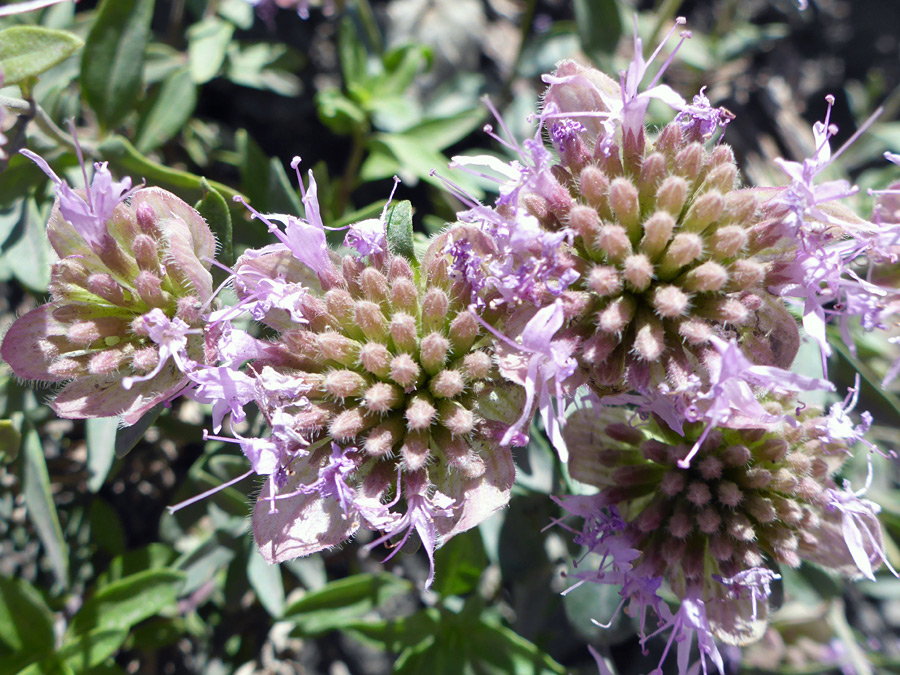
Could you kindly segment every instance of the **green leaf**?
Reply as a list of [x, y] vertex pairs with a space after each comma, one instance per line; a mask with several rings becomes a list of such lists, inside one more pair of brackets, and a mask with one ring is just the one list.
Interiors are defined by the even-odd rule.
[[488, 562], [478, 530], [471, 530], [454, 537], [435, 553], [435, 567], [438, 571], [432, 588], [442, 596], [467, 594], [475, 589]]
[[87, 484], [90, 492], [96, 493], [103, 485], [115, 458], [115, 446], [119, 421], [117, 417], [88, 419], [86, 422], [87, 454], [87, 464], [90, 474]]
[[0, 419], [0, 463], [9, 463], [15, 460], [18, 454], [22, 439], [21, 434], [10, 419]]
[[474, 108], [446, 117], [428, 119], [417, 125], [404, 131], [403, 135], [408, 138], [417, 139], [435, 149], [442, 150], [462, 140], [480, 125], [484, 118], [485, 114], [483, 110]]
[[103, 0], [100, 6], [85, 45], [82, 61], [82, 89], [87, 102], [95, 112], [103, 128], [108, 129], [115, 127], [133, 109], [141, 91], [145, 52], [150, 34], [150, 24], [154, 7], [154, 0]]
[[[148, 183], [172, 188], [182, 195], [195, 199], [201, 198], [203, 191], [202, 184], [203, 178], [189, 172], [170, 168], [151, 160], [139, 152], [125, 136], [113, 135], [101, 142], [98, 148], [99, 158], [110, 162], [113, 167], [123, 173], [141, 176], [146, 179]], [[233, 189], [219, 182], [209, 181], [209, 184], [229, 200], [240, 194]]]
[[578, 35], [583, 51], [594, 59], [598, 56], [612, 54], [622, 34], [622, 27], [616, 0], [573, 0]]
[[[220, 193], [210, 186], [204, 178], [202, 185], [206, 192], [203, 198], [194, 206], [206, 221], [218, 242], [217, 260], [224, 265], [230, 267], [234, 263], [232, 221], [227, 203]], [[220, 282], [226, 272], [217, 267], [213, 267], [213, 277]]]
[[200, 84], [206, 83], [218, 74], [225, 60], [228, 45], [234, 33], [235, 26], [230, 22], [214, 16], [208, 16], [200, 22], [193, 25], [187, 30], [189, 63], [191, 77], [195, 83]]
[[341, 69], [345, 87], [349, 88], [356, 87], [365, 87], [367, 76], [367, 69], [368, 55], [365, 48], [362, 37], [357, 30], [353, 21], [349, 16], [345, 16], [341, 21], [338, 38], [338, 51], [341, 65]]
[[409, 200], [404, 200], [394, 204], [388, 208], [386, 216], [386, 236], [389, 250], [396, 255], [401, 255], [415, 265], [416, 261], [413, 245], [412, 205]]
[[369, 574], [361, 574], [332, 582], [319, 590], [308, 593], [285, 609], [281, 619], [295, 623], [295, 632], [304, 636], [313, 636], [337, 629], [342, 629], [367, 623], [367, 617], [376, 608], [392, 597], [408, 593], [413, 590], [413, 584], [390, 574], [373, 575]]
[[100, 665], [115, 653], [128, 637], [128, 629], [97, 629], [70, 639], [56, 652], [20, 671], [17, 675], [47, 675], [84, 673]]
[[37, 76], [69, 57], [84, 44], [82, 40], [69, 32], [36, 26], [15, 26], [0, 31], [0, 71], [4, 75], [3, 85], [13, 85]]
[[129, 551], [114, 558], [105, 572], [98, 576], [95, 586], [100, 589], [124, 578], [148, 570], [154, 570], [167, 567], [175, 557], [175, 553], [169, 546], [159, 543], [152, 543], [145, 547]]
[[139, 152], [146, 153], [158, 147], [176, 135], [185, 125], [194, 111], [197, 100], [196, 87], [188, 68], [180, 68], [166, 78], [154, 103], [142, 121], [136, 142], [136, 147]]
[[100, 590], [83, 605], [73, 618], [69, 630], [70, 634], [78, 635], [97, 629], [130, 627], [143, 620], [175, 605], [178, 590], [186, 577], [182, 572], [171, 569], [157, 569], [144, 571], [111, 583]]
[[15, 229], [21, 229], [22, 236], [10, 244], [15, 238], [14, 232], [5, 243], [2, 259], [9, 267], [16, 278], [25, 286], [35, 291], [45, 292], [49, 283], [51, 264], [55, 257], [46, 235], [45, 226], [46, 221], [41, 215], [34, 200], [29, 198], [25, 203], [20, 220]]
[[67, 639], [57, 653], [57, 657], [63, 659], [66, 665], [77, 673], [83, 673], [89, 669], [99, 665], [115, 653], [128, 637], [129, 632], [127, 628], [101, 628]]
[[264, 608], [274, 618], [279, 618], [284, 610], [285, 596], [280, 565], [270, 565], [263, 559], [257, 547], [251, 543], [246, 573], [250, 584]]
[[314, 100], [320, 120], [336, 134], [348, 135], [356, 131], [364, 131], [367, 126], [367, 117], [365, 111], [336, 88], [321, 89], [316, 93]]
[[50, 481], [40, 439], [36, 431], [31, 427], [25, 434], [24, 443], [24, 466], [23, 493], [28, 514], [43, 545], [58, 584], [64, 588], [68, 588], [69, 551], [60, 524], [50, 488]]
[[0, 577], [0, 642], [15, 652], [34, 653], [36, 658], [54, 648], [53, 616], [39, 592], [24, 580]]

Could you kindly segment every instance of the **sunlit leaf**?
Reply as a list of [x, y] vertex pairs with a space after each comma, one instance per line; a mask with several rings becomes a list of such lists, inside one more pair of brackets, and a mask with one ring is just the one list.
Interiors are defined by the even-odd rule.
[[70, 634], [82, 634], [95, 629], [104, 629], [127, 628], [170, 607], [174, 607], [178, 591], [185, 578], [184, 573], [171, 569], [156, 569], [143, 571], [108, 584], [89, 598], [73, 618], [70, 627]]
[[16, 84], [37, 76], [69, 57], [84, 44], [82, 40], [69, 32], [36, 26], [15, 26], [0, 31], [0, 70], [3, 74], [3, 85]]
[[134, 107], [143, 86], [142, 77], [146, 47], [150, 34], [150, 22], [153, 14], [154, 0], [103, 0], [98, 11], [84, 49], [82, 63], [82, 89], [86, 100], [97, 115], [102, 125], [107, 129], [115, 127]]
[[24, 468], [23, 493], [28, 514], [44, 547], [58, 584], [68, 588], [69, 556], [68, 546], [64, 538], [50, 486], [50, 481], [40, 439], [35, 429], [30, 429], [25, 433], [23, 446], [24, 452]]

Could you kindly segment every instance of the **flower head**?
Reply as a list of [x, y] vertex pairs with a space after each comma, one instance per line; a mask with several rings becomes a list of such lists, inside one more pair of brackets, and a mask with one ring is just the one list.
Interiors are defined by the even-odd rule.
[[184, 373], [193, 362], [205, 363], [202, 308], [212, 295], [212, 279], [208, 269], [216, 246], [212, 233], [197, 211], [169, 192], [156, 188], [143, 188], [129, 193], [130, 179], [114, 182], [105, 165], [97, 165], [93, 185], [81, 195], [57, 177], [41, 158], [29, 153], [57, 183], [57, 198], [47, 228], [50, 242], [60, 259], [51, 267], [50, 301], [17, 320], [3, 338], [0, 354], [18, 376], [29, 379], [66, 383], [51, 405], [62, 417], [78, 418], [122, 415], [126, 423], [134, 423], [147, 409], [178, 394], [190, 383]]

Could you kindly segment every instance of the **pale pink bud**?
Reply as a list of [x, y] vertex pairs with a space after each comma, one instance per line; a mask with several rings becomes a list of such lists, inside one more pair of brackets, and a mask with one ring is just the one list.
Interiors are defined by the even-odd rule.
[[663, 180], [656, 194], [656, 207], [658, 211], [665, 212], [676, 218], [680, 215], [687, 198], [688, 191], [688, 187], [685, 179], [678, 176], [669, 176]]
[[366, 378], [354, 371], [345, 369], [332, 371], [326, 375], [322, 386], [325, 392], [329, 395], [342, 400], [347, 397], [360, 397], [368, 384]]
[[678, 233], [672, 240], [663, 256], [659, 265], [658, 274], [661, 279], [671, 278], [681, 269], [699, 258], [703, 254], [704, 243], [702, 238], [694, 233]]
[[429, 444], [430, 435], [426, 432], [422, 431], [414, 431], [406, 434], [400, 453], [408, 471], [417, 471], [423, 468], [428, 462], [430, 457]]
[[680, 283], [683, 288], [690, 292], [710, 292], [717, 291], [723, 288], [728, 281], [729, 277], [728, 272], [722, 265], [712, 261], [708, 261], [687, 272]]
[[597, 313], [597, 325], [600, 330], [604, 332], [617, 335], [621, 333], [634, 316], [636, 305], [635, 300], [629, 296], [620, 296], [612, 300], [607, 307]]
[[451, 323], [448, 331], [451, 344], [454, 352], [458, 354], [464, 353], [470, 349], [479, 332], [479, 325], [477, 320], [471, 312], [467, 311], [463, 311], [456, 315]]
[[683, 511], [676, 511], [669, 520], [668, 530], [671, 535], [677, 539], [683, 539], [689, 535], [694, 529], [694, 524], [689, 515]]
[[653, 278], [654, 268], [648, 257], [642, 254], [628, 256], [625, 260], [623, 274], [630, 288], [637, 292], [642, 292], [648, 288]]
[[723, 220], [727, 222], [734, 223], [742, 225], [753, 221], [755, 217], [758, 206], [758, 198], [752, 193], [748, 191], [732, 191], [727, 194], [725, 200], [725, 213]]
[[662, 253], [669, 241], [675, 226], [675, 222], [672, 216], [665, 211], [659, 211], [653, 215], [644, 222], [644, 234], [640, 244], [641, 250], [651, 259], [655, 259]]
[[475, 423], [475, 416], [471, 411], [456, 402], [447, 400], [443, 400], [438, 405], [438, 415], [440, 423], [455, 436], [466, 435], [473, 431]]
[[707, 484], [702, 482], [697, 481], [690, 484], [687, 489], [687, 500], [699, 508], [709, 503], [712, 497], [710, 490]]
[[357, 301], [355, 308], [355, 317], [357, 322], [367, 339], [382, 342], [386, 341], [388, 334], [388, 326], [387, 321], [380, 309], [379, 305], [370, 301]]
[[155, 272], [159, 271], [158, 247], [155, 239], [145, 234], [138, 234], [133, 241], [131, 245], [134, 253], [136, 261], [140, 269]]
[[359, 343], [339, 333], [332, 331], [326, 331], [315, 336], [318, 349], [321, 354], [323, 359], [333, 361], [347, 367], [353, 367], [357, 361], [360, 348]]
[[726, 527], [730, 536], [738, 541], [749, 542], [755, 539], [756, 534], [751, 522], [743, 513], [738, 512], [726, 515]]
[[394, 446], [403, 438], [404, 432], [404, 425], [402, 419], [395, 417], [391, 418], [374, 427], [368, 434], [364, 442], [363, 447], [367, 454], [377, 457], [382, 457], [389, 454]]
[[622, 224], [629, 233], [638, 231], [640, 224], [640, 207], [638, 191], [630, 181], [624, 178], [617, 178], [612, 181], [609, 191], [609, 202], [617, 220]]
[[135, 286], [140, 297], [148, 306], [161, 308], [166, 306], [171, 297], [168, 293], [164, 293], [161, 288], [161, 279], [151, 272], [145, 270], [139, 272], [135, 281]]
[[[734, 189], [737, 177], [737, 167], [732, 163], [724, 163], [714, 167], [707, 175], [699, 189], [704, 192], [709, 191], [717, 191], [721, 193], [729, 193]], [[716, 155], [715, 150], [710, 159], [711, 163]]]
[[392, 359], [390, 367], [390, 378], [406, 390], [409, 390], [417, 385], [421, 374], [421, 370], [419, 366], [408, 353], [401, 353]]
[[701, 144], [694, 141], [678, 152], [675, 158], [673, 168], [675, 173], [692, 181], [699, 175], [704, 163], [706, 156], [705, 150]]
[[363, 367], [369, 372], [379, 377], [386, 378], [389, 374], [392, 355], [385, 345], [375, 342], [366, 342], [359, 350], [359, 360]]
[[450, 345], [449, 340], [440, 333], [435, 332], [429, 334], [422, 339], [420, 345], [420, 360], [427, 373], [434, 374], [443, 368], [449, 351]]
[[714, 258], [719, 259], [732, 258], [739, 254], [743, 248], [747, 245], [748, 237], [745, 229], [739, 225], [727, 225], [717, 229], [709, 238], [710, 252]]
[[700, 511], [697, 516], [697, 523], [700, 531], [706, 534], [713, 534], [718, 530], [722, 522], [721, 518], [717, 511], [712, 507], [708, 506]]
[[574, 205], [569, 214], [569, 227], [579, 236], [585, 241], [585, 245], [590, 248], [600, 227], [600, 218], [596, 211], [592, 206], [582, 205]]
[[667, 171], [667, 164], [665, 156], [657, 151], [644, 158], [641, 167], [640, 176], [638, 180], [639, 196], [640, 202], [643, 204], [649, 203], [649, 200], [655, 196], [659, 186]]
[[707, 343], [713, 334], [711, 327], [705, 322], [699, 319], [688, 319], [679, 323], [678, 328], [678, 332], [690, 345], [699, 345]]
[[422, 301], [422, 320], [423, 332], [428, 332], [441, 329], [449, 309], [449, 299], [445, 291], [439, 288], [432, 287], [426, 292]]
[[765, 264], [754, 260], [738, 259], [733, 262], [730, 267], [731, 273], [731, 282], [728, 289], [735, 290], [747, 290], [759, 287], [764, 281], [766, 274], [766, 268]]
[[389, 266], [388, 277], [391, 282], [393, 282], [400, 278], [405, 278], [410, 280], [414, 280], [414, 273], [410, 265], [404, 257], [398, 255], [391, 258]]
[[367, 267], [361, 273], [359, 279], [360, 288], [365, 298], [370, 301], [376, 303], [380, 303], [388, 300], [389, 287], [387, 278], [379, 271], [372, 267]]
[[617, 268], [610, 266], [595, 266], [590, 271], [588, 275], [587, 284], [598, 296], [603, 297], [617, 294], [622, 291], [623, 285], [622, 279]]
[[376, 382], [364, 392], [362, 404], [369, 410], [375, 413], [383, 414], [393, 409], [398, 407], [403, 403], [404, 399], [403, 391], [397, 386], [393, 384], [384, 382]]
[[412, 397], [408, 404], [405, 412], [405, 416], [407, 421], [407, 427], [409, 431], [423, 431], [429, 428], [435, 420], [437, 412], [431, 401], [429, 396], [420, 393]]
[[327, 312], [335, 318], [343, 328], [347, 329], [352, 327], [356, 328], [355, 317], [355, 301], [349, 292], [344, 289], [338, 288], [334, 288], [325, 293], [324, 299]]
[[594, 241], [596, 251], [605, 253], [608, 261], [614, 263], [619, 263], [632, 253], [632, 246], [627, 232], [621, 225], [604, 225], [599, 229]]
[[329, 431], [330, 435], [338, 442], [347, 442], [351, 441], [364, 430], [371, 426], [374, 421], [372, 417], [365, 415], [361, 409], [356, 407], [345, 410], [341, 412], [331, 420]]
[[665, 318], [676, 318], [685, 314], [689, 306], [690, 297], [676, 286], [668, 285], [658, 287], [654, 290], [651, 303], [654, 309], [659, 316]]
[[664, 475], [660, 483], [660, 489], [666, 496], [673, 497], [683, 490], [685, 486], [685, 482], [684, 473], [681, 471], [670, 471]]
[[484, 379], [489, 375], [492, 365], [491, 357], [485, 352], [481, 351], [476, 351], [466, 355], [463, 359], [462, 371], [469, 380]]
[[429, 384], [429, 389], [434, 396], [438, 398], [452, 398], [458, 396], [465, 388], [465, 381], [462, 374], [456, 370], [442, 370], [433, 378]]
[[723, 481], [717, 484], [717, 489], [719, 502], [725, 506], [733, 508], [740, 504], [743, 499], [743, 493], [737, 485], [730, 481]]
[[87, 280], [87, 288], [90, 292], [114, 305], [123, 306], [127, 305], [122, 287], [116, 282], [112, 276], [106, 273], [96, 273], [90, 275]]
[[655, 149], [670, 158], [674, 158], [676, 153], [682, 144], [682, 132], [681, 125], [677, 122], [672, 122], [664, 127], [656, 140], [654, 145]]
[[418, 328], [414, 317], [406, 313], [398, 312], [391, 317], [390, 334], [396, 349], [405, 352], [414, 352], [417, 348]]
[[[609, 180], [602, 170], [595, 166], [589, 165], [582, 170], [579, 178], [581, 193], [591, 207], [602, 213], [608, 209], [608, 200]], [[575, 207], [572, 210], [574, 213]]]
[[131, 359], [133, 368], [139, 373], [151, 372], [158, 365], [159, 359], [158, 348], [149, 346], [138, 349], [132, 354]]
[[710, 191], [694, 199], [682, 221], [682, 227], [685, 231], [701, 233], [718, 220], [725, 208], [725, 201], [721, 193], [714, 191]]
[[636, 356], [643, 361], [654, 362], [661, 357], [665, 349], [665, 335], [662, 323], [657, 319], [644, 310], [636, 323], [637, 329], [634, 341], [633, 350]]
[[408, 313], [415, 313], [418, 303], [418, 291], [413, 281], [406, 277], [399, 277], [392, 282], [391, 289], [391, 304], [394, 310], [398, 310]]

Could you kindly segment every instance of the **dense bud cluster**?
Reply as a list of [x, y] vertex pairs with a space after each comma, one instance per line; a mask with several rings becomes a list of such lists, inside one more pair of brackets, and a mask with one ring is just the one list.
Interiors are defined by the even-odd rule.
[[[235, 267], [235, 287], [243, 302], [259, 297], [273, 280], [287, 289], [281, 297], [292, 298], [289, 304], [266, 305], [260, 319], [280, 333], [253, 361], [250, 368], [258, 373], [256, 387], [278, 389], [281, 381], [291, 382], [294, 397], [253, 395], [274, 432], [271, 439], [259, 441], [276, 447], [277, 466], [255, 470], [270, 474], [271, 498], [258, 501], [254, 519], [255, 536], [266, 559], [279, 561], [338, 544], [362, 526], [386, 532], [383, 539], [416, 529], [430, 558], [440, 536], [450, 537], [475, 525], [507, 502], [513, 478], [511, 454], [497, 443], [519, 411], [513, 406], [517, 388], [499, 377], [492, 341], [466, 303], [471, 291], [450, 277], [442, 240], [430, 248], [421, 265], [381, 250], [364, 257], [347, 256], [339, 261], [324, 256], [317, 264], [315, 280], [289, 249], [247, 254]], [[322, 514], [320, 524], [305, 525], [298, 512], [311, 522], [310, 509]], [[406, 516], [388, 509], [399, 503], [406, 507]], [[333, 487], [338, 465], [340, 489]]]
[[[841, 516], [833, 504], [838, 487], [832, 478], [851, 451], [845, 444], [828, 440], [826, 419], [809, 409], [796, 427], [785, 424], [773, 430], [755, 428], [706, 430], [701, 424], [688, 425], [682, 438], [652, 418], [644, 425], [630, 426], [620, 411], [599, 411], [590, 407], [571, 416], [565, 430], [571, 454], [569, 467], [573, 478], [601, 489], [598, 498], [605, 508], [614, 507], [622, 518], [625, 535], [641, 555], [633, 564], [647, 574], [666, 579], [676, 593], [683, 597], [699, 587], [706, 602], [725, 596], [721, 580], [739, 578], [745, 571], [777, 564], [798, 567], [804, 559], [846, 574], [859, 573], [849, 546], [841, 536]], [[765, 626], [765, 602], [759, 602], [754, 617], [742, 639], [758, 639]], [[678, 465], [699, 438], [701, 448], [687, 469]], [[878, 561], [877, 539], [863, 544], [867, 557]]]
[[[136, 190], [129, 202], [116, 205], [99, 236], [89, 240], [67, 219], [58, 199], [48, 224], [48, 239], [61, 259], [52, 265], [50, 286], [51, 302], [29, 312], [10, 329], [3, 340], [2, 357], [23, 378], [68, 383], [51, 405], [65, 417], [90, 417], [122, 414], [129, 424], [158, 402], [177, 393], [188, 382], [177, 363], [161, 347], [155, 331], [177, 325], [186, 355], [199, 362], [205, 362], [202, 329], [205, 304], [212, 294], [212, 279], [209, 270], [216, 243], [204, 220], [193, 208], [172, 194], [157, 188]], [[120, 385], [130, 379], [134, 386], [126, 390]]]
[[[490, 351], [478, 348], [480, 325], [460, 301], [460, 293], [450, 284], [444, 259], [432, 260], [430, 265], [415, 271], [403, 256], [384, 255], [376, 266], [348, 256], [343, 260], [341, 272], [322, 293], [305, 293], [301, 302], [308, 324], [287, 326], [275, 316], [267, 320], [284, 327], [278, 342], [284, 372], [304, 380], [307, 403], [290, 412], [298, 414], [294, 430], [312, 443], [327, 436], [342, 445], [356, 445], [371, 462], [397, 461], [406, 471], [459, 472], [473, 478], [483, 474], [483, 461], [470, 446], [472, 437], [485, 434], [485, 421], [479, 411], [478, 401], [488, 393], [496, 372]], [[238, 293], [246, 292], [240, 280], [249, 266], [267, 265], [265, 258], [237, 264]]]
[[[561, 189], [554, 201], [532, 192], [519, 197], [530, 213], [551, 231], [566, 227], [575, 233], [573, 245], [580, 277], [569, 289], [569, 294], [585, 293], [570, 324], [584, 345], [577, 356], [598, 392], [622, 389], [625, 377], [634, 388], [650, 369], [656, 382], [703, 359], [703, 351], [711, 336], [742, 338], [757, 331], [760, 311], [776, 312], [764, 287], [769, 263], [755, 254], [770, 244], [759, 234], [766, 231], [765, 213], [753, 191], [736, 189], [737, 169], [730, 147], [721, 144], [709, 150], [673, 121], [640, 156], [622, 154], [617, 146], [572, 133], [553, 173]], [[778, 345], [781, 352], [766, 363], [785, 366], [795, 354], [789, 346]], [[781, 338], [785, 345], [798, 342], [789, 335]], [[787, 333], [795, 323], [784, 318]]]

